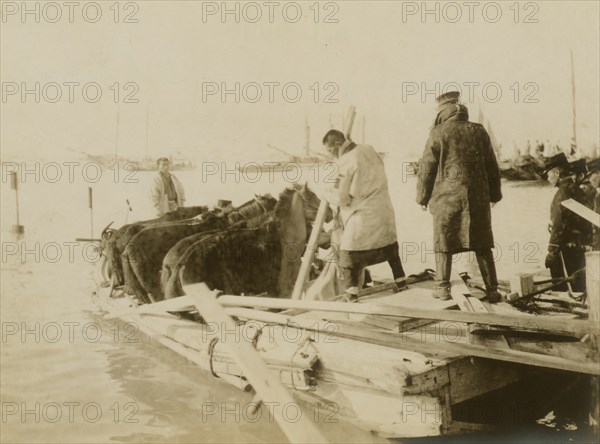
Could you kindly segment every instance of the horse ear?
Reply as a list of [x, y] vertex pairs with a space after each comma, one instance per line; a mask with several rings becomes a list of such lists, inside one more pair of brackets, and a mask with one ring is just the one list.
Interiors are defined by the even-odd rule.
[[305, 192], [308, 190], [308, 182], [305, 182], [302, 186], [302, 191]]

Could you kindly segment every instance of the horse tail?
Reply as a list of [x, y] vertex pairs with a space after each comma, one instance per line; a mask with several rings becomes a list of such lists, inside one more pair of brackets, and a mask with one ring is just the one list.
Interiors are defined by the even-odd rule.
[[160, 272], [160, 284], [162, 291], [164, 294], [166, 299], [169, 299], [168, 294], [167, 296], [168, 290], [168, 286], [172, 273], [171, 266], [167, 263], [163, 262], [162, 270]]
[[140, 265], [143, 265], [135, 244], [132, 241], [126, 248], [122, 256], [125, 285], [125, 292], [137, 296], [142, 302], [147, 303], [152, 302], [142, 285], [138, 277]]
[[173, 285], [173, 297], [178, 297], [176, 296], [184, 295], [185, 293], [183, 289], [184, 274], [186, 266], [183, 263], [179, 268], [177, 274], [174, 274], [174, 276], [177, 276], [176, 280]]
[[161, 276], [161, 288], [165, 299], [172, 299], [176, 297], [184, 295], [184, 294], [180, 280], [181, 269], [185, 266], [180, 266], [177, 264], [172, 269], [168, 265], [164, 267]]

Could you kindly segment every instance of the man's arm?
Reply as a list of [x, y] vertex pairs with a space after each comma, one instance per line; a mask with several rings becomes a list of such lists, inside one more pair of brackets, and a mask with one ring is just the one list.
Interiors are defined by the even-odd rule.
[[418, 172], [417, 193], [417, 203], [423, 206], [427, 206], [431, 197], [437, 174], [440, 148], [439, 144], [433, 134], [430, 134], [425, 147], [420, 163]]
[[[560, 204], [553, 207], [551, 213], [551, 223], [552, 225], [549, 243], [549, 250], [551, 251], [554, 249], [558, 250], [563, 243], [565, 233], [566, 223], [562, 206]], [[560, 203], [570, 197], [565, 193], [564, 189], [559, 189], [555, 197]]]
[[164, 194], [162, 180], [160, 177], [155, 177], [153, 185], [151, 191], [151, 196], [152, 202], [157, 214], [160, 216], [162, 215], [160, 205], [163, 192]]
[[352, 198], [350, 191], [356, 167], [352, 162], [348, 164], [340, 165], [340, 167], [335, 183], [328, 191], [326, 197], [330, 204], [337, 207], [341, 207], [350, 205]]
[[185, 191], [183, 186], [181, 182], [173, 175], [172, 176], [173, 180], [176, 185], [176, 191], [178, 195], [178, 197], [181, 202], [181, 206], [185, 206], [183, 205], [186, 199], [185, 195]]
[[491, 203], [497, 203], [502, 199], [501, 186], [501, 180], [499, 167], [497, 161], [491, 142], [489, 135], [485, 131], [485, 164], [488, 183], [489, 193]]

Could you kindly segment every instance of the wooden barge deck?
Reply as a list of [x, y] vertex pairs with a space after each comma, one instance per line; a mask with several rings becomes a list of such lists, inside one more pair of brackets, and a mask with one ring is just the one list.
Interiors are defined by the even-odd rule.
[[[252, 390], [252, 385], [231, 354], [231, 343], [246, 342], [256, 349], [276, 379], [286, 386], [305, 409], [321, 406], [319, 414], [349, 422], [383, 437], [426, 437], [492, 429], [500, 423], [517, 426], [549, 412], [554, 398], [562, 393], [557, 388], [589, 383], [590, 375], [600, 374], [597, 349], [588, 340], [598, 334], [598, 325], [568, 315], [536, 316], [519, 312], [506, 303], [490, 305], [479, 300], [458, 284], [453, 286], [453, 300], [441, 301], [431, 297], [432, 282], [421, 282], [395, 294], [386, 285], [380, 285], [381, 290], [361, 299], [358, 304], [302, 301], [251, 297], [222, 296], [219, 300], [236, 322], [235, 331], [229, 331], [214, 323], [202, 321], [187, 296], [139, 307], [126, 294], [100, 286], [93, 298], [110, 316], [136, 323], [141, 331], [226, 382], [246, 391]], [[502, 393], [511, 387], [533, 388], [537, 388], [533, 407], [529, 398]], [[203, 291], [195, 285], [186, 288], [186, 292]], [[274, 306], [286, 310], [273, 313]]]

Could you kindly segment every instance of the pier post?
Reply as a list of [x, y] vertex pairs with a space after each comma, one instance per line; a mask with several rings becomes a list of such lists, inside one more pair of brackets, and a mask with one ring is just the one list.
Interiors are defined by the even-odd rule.
[[[586, 291], [589, 316], [589, 320], [597, 323], [600, 319], [600, 251], [586, 252]], [[589, 423], [595, 436], [600, 439], [600, 377], [593, 375], [591, 385], [591, 399], [589, 417]], [[600, 355], [600, 337], [594, 336], [592, 343], [594, 348]]]
[[11, 189], [15, 190], [16, 208], [16, 224], [12, 226], [10, 231], [14, 234], [19, 235], [24, 235], [24, 226], [20, 225], [19, 208], [19, 202], [18, 181], [17, 172], [10, 172], [9, 175], [10, 175]]
[[94, 228], [93, 207], [93, 192], [92, 187], [88, 187], [88, 204], [90, 211], [90, 221], [91, 227], [90, 238], [94, 238]]

